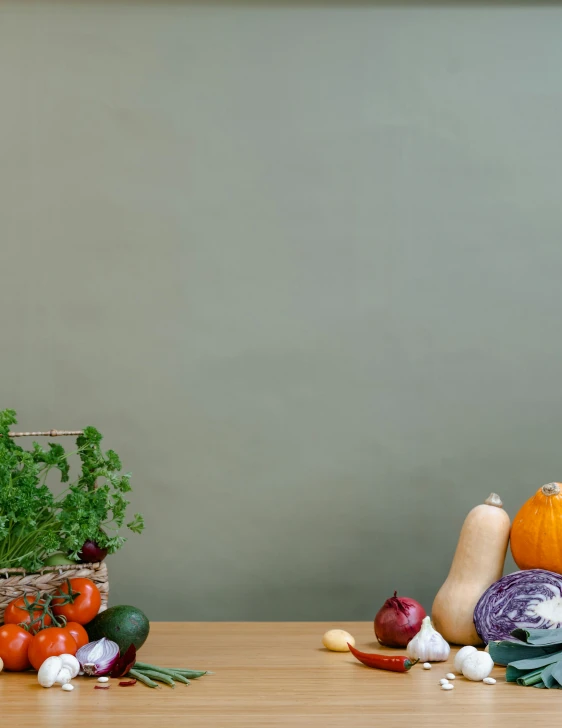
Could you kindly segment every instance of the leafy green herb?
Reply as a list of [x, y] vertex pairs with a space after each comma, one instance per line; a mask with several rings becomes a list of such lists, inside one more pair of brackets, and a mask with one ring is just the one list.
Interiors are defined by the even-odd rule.
[[[66, 453], [61, 444], [49, 443], [46, 449], [35, 443], [30, 451], [24, 449], [8, 436], [11, 425], [17, 423], [15, 410], [0, 411], [0, 569], [21, 567], [31, 571], [40, 568], [48, 556], [57, 551], [65, 551], [75, 560], [86, 540], [92, 540], [110, 553], [119, 549], [126, 540], [119, 532], [124, 525], [128, 501], [124, 494], [131, 490], [130, 473], [121, 473], [121, 460], [113, 450], [103, 452], [101, 448], [102, 435], [94, 427], [87, 427], [77, 439], [75, 453]], [[59, 470], [61, 482], [67, 483], [70, 479], [69, 456], [77, 453], [81, 462], [81, 473], [61, 495], [55, 497], [46, 484], [47, 475], [54, 469]], [[144, 527], [143, 517], [138, 513], [125, 525], [131, 532], [140, 533]]]

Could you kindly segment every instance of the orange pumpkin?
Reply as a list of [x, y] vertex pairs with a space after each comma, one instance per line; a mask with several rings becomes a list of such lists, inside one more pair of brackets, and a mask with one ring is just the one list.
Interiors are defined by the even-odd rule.
[[554, 482], [543, 486], [522, 506], [513, 521], [510, 537], [511, 550], [515, 562], [521, 570], [539, 568], [562, 574], [562, 484]]

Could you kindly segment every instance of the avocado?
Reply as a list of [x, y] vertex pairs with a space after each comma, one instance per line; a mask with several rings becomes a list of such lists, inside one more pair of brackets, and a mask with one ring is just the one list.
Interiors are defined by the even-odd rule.
[[132, 643], [137, 650], [145, 643], [149, 633], [149, 621], [145, 614], [138, 608], [126, 605], [120, 605], [111, 607], [100, 613], [85, 627], [87, 631], [90, 641], [96, 641], [104, 637], [116, 643], [119, 647], [121, 653], [124, 653]]

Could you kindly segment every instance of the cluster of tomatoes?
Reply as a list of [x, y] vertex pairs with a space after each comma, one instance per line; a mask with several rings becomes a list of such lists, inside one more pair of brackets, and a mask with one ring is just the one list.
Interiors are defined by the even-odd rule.
[[12, 671], [23, 671], [33, 667], [36, 671], [48, 657], [64, 654], [75, 655], [78, 649], [89, 642], [88, 635], [84, 627], [97, 615], [101, 605], [101, 595], [94, 582], [86, 578], [74, 578], [67, 581], [59, 590], [59, 597], [54, 597], [45, 610], [45, 601], [38, 596], [33, 603], [33, 608], [29, 610], [23, 597], [18, 598], [9, 603], [4, 614], [4, 624], [0, 628], [0, 657], [4, 664], [4, 669]]

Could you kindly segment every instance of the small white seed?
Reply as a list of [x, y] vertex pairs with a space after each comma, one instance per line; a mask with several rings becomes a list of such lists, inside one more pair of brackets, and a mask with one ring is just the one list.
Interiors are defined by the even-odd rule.
[[99, 677], [98, 680], [98, 682], [103, 683], [109, 682], [109, 678], [107, 677]]
[[430, 663], [426, 662], [424, 663], [423, 664], [423, 669], [428, 670], [430, 670], [432, 667]]
[[62, 685], [62, 690], [66, 691], [70, 691], [74, 690], [74, 686], [70, 683], [66, 683]]
[[443, 684], [441, 687], [442, 690], [450, 690], [454, 689], [454, 685], [451, 683], [445, 683], [447, 684]]
[[440, 685], [448, 684], [449, 681], [445, 678], [441, 678], [439, 682]]
[[452, 673], [448, 673], [447, 675], [446, 673], [446, 678], [449, 680], [454, 680], [456, 676]]
[[487, 678], [484, 678], [483, 682], [488, 685], [492, 685], [496, 683], [496, 681], [494, 678], [490, 677], [485, 677]]

